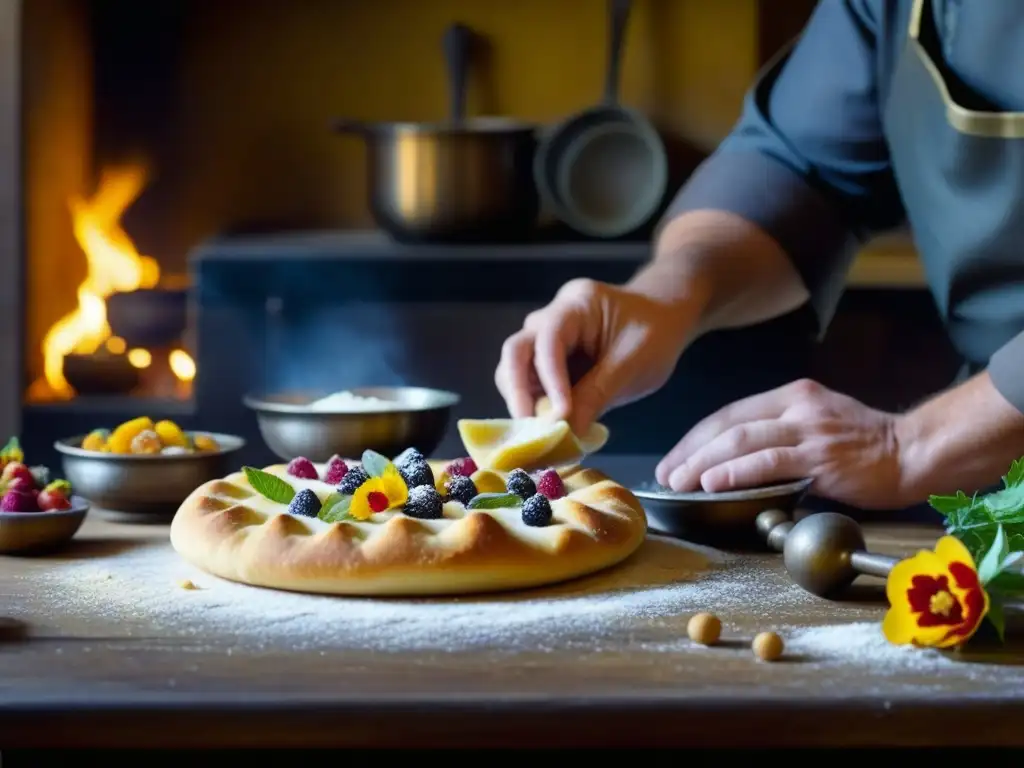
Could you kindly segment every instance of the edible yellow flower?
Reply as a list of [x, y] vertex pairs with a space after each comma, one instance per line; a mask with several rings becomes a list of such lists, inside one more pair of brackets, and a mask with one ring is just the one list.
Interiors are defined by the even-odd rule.
[[371, 477], [360, 485], [353, 494], [349, 509], [349, 516], [359, 520], [367, 520], [374, 514], [402, 507], [408, 499], [408, 487], [395, 466], [389, 463], [379, 477]]
[[964, 544], [952, 536], [944, 536], [938, 541], [934, 551], [925, 550], [896, 564], [888, 576], [886, 590], [890, 606], [882, 625], [883, 633], [889, 642], [899, 645], [909, 644], [928, 647], [949, 648], [963, 645], [976, 631], [990, 608], [989, 597], [981, 584], [975, 562]]

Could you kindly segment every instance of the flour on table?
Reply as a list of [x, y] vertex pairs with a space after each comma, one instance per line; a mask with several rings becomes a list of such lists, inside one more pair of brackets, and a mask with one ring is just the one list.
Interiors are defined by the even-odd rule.
[[341, 391], [316, 400], [309, 404], [309, 409], [314, 411], [333, 412], [372, 412], [396, 410], [403, 409], [403, 405], [399, 402], [372, 397], [360, 396], [348, 391]]
[[[389, 651], [424, 649], [447, 650], [484, 646], [507, 650], [544, 650], [585, 640], [593, 646], [614, 631], [630, 631], [658, 618], [685, 616], [700, 609], [719, 610], [761, 602], [777, 604], [803, 598], [800, 589], [761, 585], [754, 570], [723, 568], [727, 557], [716, 551], [651, 536], [634, 558], [618, 567], [594, 576], [526, 592], [436, 599], [350, 598], [301, 594], [252, 587], [212, 577], [186, 563], [165, 543], [99, 558], [57, 563], [37, 577], [48, 581], [52, 613], [95, 621], [98, 632], [115, 625], [125, 632], [147, 632], [152, 625], [167, 633], [194, 637], [227, 636], [246, 642], [281, 644], [294, 648], [326, 647]], [[194, 590], [181, 589], [185, 579], [195, 586]]]

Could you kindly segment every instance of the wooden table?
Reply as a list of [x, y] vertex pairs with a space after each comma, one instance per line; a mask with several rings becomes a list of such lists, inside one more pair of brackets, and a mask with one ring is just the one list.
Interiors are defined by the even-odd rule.
[[[622, 613], [583, 636], [568, 634], [539, 649], [492, 642], [475, 647], [388, 652], [356, 645], [310, 648], [311, 638], [270, 637], [258, 625], [232, 633], [204, 629], [204, 611], [159, 629], [145, 610], [128, 610], [115, 622], [105, 610], [90, 616], [88, 602], [64, 599], [59, 583], [81, 590], [74, 568], [98, 568], [132, 552], [166, 552], [167, 527], [118, 525], [90, 518], [67, 553], [43, 558], [0, 558], [0, 589], [5, 607], [0, 628], [0, 747], [380, 746], [385, 745], [453, 746], [515, 745], [654, 746], [1024, 745], [1024, 670], [1014, 649], [984, 648], [949, 659], [909, 648], [905, 664], [875, 661], [861, 648], [822, 658], [792, 650], [787, 661], [770, 664], [754, 660], [748, 644], [755, 632], [778, 625], [787, 639], [802, 627], [852, 624], [859, 638], [882, 618], [886, 604], [878, 581], [856, 586], [849, 602], [829, 602], [794, 592], [776, 555], [753, 555], [716, 567], [717, 578], [729, 579], [731, 597], [718, 612], [727, 627], [723, 647], [707, 649], [688, 643], [684, 629], [694, 606]], [[933, 543], [936, 530], [874, 527], [868, 530], [870, 546], [877, 551], [903, 554]], [[672, 563], [693, 553], [654, 539], [637, 555], [655, 563], [646, 570], [672, 581]], [[715, 589], [695, 589], [699, 599], [715, 601]], [[178, 585], [168, 600], [190, 599]], [[217, 590], [218, 581], [206, 577], [204, 589]]]

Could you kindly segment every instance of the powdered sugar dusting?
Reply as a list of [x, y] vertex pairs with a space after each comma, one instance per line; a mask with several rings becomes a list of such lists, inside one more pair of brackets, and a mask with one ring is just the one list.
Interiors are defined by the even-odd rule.
[[[732, 566], [722, 553], [652, 536], [631, 560], [604, 573], [547, 588], [512, 594], [435, 599], [357, 599], [298, 594], [251, 587], [214, 578], [185, 563], [168, 545], [162, 543], [95, 560], [63, 562], [40, 575], [51, 583], [49, 609], [58, 615], [73, 615], [93, 622], [101, 632], [115, 625], [128, 632], [157, 631], [195, 637], [228, 636], [246, 642], [277, 644], [283, 642], [293, 648], [355, 648], [391, 651], [426, 649], [453, 650], [474, 647], [491, 647], [509, 650], [565, 647], [581, 637], [598, 638], [616, 630], [642, 629], [645, 623], [667, 617], [684, 617], [699, 609], [725, 610], [763, 603], [781, 606], [804, 598], [797, 587], [764, 584], [755, 570]], [[198, 589], [182, 589], [187, 579]]]

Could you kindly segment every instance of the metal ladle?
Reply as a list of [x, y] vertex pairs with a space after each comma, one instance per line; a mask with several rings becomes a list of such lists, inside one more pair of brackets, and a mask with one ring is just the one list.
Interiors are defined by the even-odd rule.
[[756, 519], [757, 530], [765, 539], [770, 548], [782, 553], [786, 570], [795, 583], [809, 592], [823, 598], [830, 598], [849, 587], [860, 574], [886, 578], [897, 562], [897, 558], [868, 552], [862, 530], [856, 521], [845, 515], [829, 512], [812, 514], [795, 523], [787, 512], [772, 509], [759, 513]]

